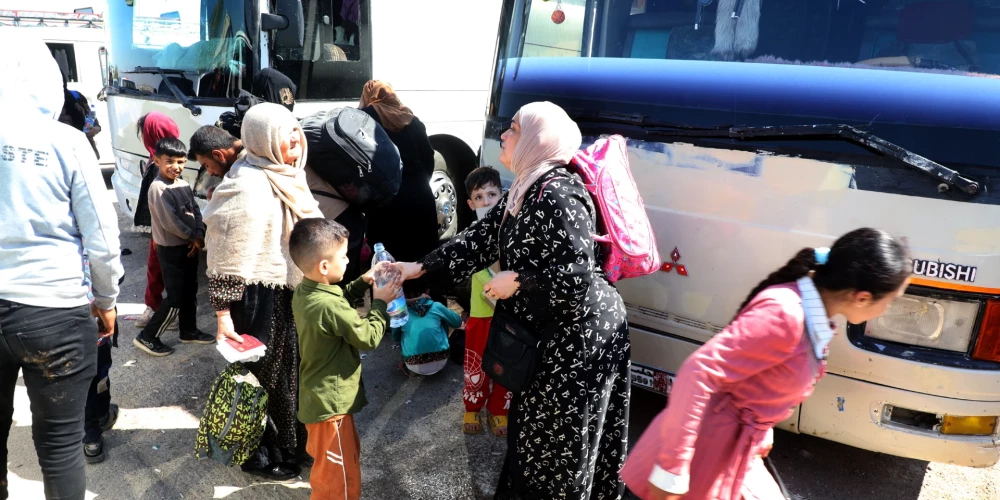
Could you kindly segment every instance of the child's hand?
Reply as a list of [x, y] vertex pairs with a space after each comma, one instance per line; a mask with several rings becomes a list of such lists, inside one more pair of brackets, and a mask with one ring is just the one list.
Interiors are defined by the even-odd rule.
[[403, 280], [402, 275], [398, 270], [390, 271], [391, 279], [383, 286], [379, 286], [376, 284], [373, 289], [373, 299], [381, 300], [388, 304], [397, 298], [400, 293]]
[[370, 286], [374, 284], [374, 268], [371, 268], [364, 274], [361, 277], [365, 283], [366, 283]]
[[200, 251], [204, 248], [205, 244], [203, 238], [198, 238], [189, 245], [190, 252], [186, 255], [190, 258], [191, 257], [195, 257], [198, 253]]

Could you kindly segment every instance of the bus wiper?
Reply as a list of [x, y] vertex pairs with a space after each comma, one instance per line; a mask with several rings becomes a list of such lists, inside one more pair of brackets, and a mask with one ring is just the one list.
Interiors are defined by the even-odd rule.
[[568, 107], [567, 112], [577, 123], [611, 123], [639, 127], [647, 134], [679, 137], [751, 140], [772, 140], [808, 138], [839, 139], [854, 143], [883, 156], [890, 157], [942, 183], [941, 191], [949, 191], [953, 188], [963, 195], [972, 197], [981, 192], [980, 182], [964, 177], [958, 172], [858, 128], [844, 124], [736, 127], [731, 125], [699, 126], [672, 124], [650, 119], [647, 115], [573, 109]]
[[182, 92], [167, 76], [166, 74], [183, 75], [185, 71], [179, 70], [171, 70], [158, 67], [137, 67], [132, 73], [160, 74], [163, 82], [173, 95], [185, 108], [189, 109], [193, 116], [200, 116], [202, 111], [201, 108], [192, 103], [191, 99]]
[[729, 129], [729, 137], [743, 140], [795, 138], [837, 138], [851, 142], [884, 156], [895, 158], [904, 164], [942, 183], [942, 191], [948, 190], [944, 186], [955, 189], [967, 196], [974, 196], [980, 193], [981, 187], [977, 181], [964, 177], [958, 172], [863, 130], [844, 124], [824, 124], [817, 125], [734, 127]]

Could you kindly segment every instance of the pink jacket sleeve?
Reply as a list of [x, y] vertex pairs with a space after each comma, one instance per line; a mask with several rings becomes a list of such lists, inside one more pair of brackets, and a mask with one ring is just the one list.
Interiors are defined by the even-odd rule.
[[763, 297], [756, 300], [725, 329], [691, 355], [683, 364], [672, 388], [666, 416], [661, 427], [661, 448], [654, 474], [672, 476], [672, 480], [686, 491], [690, 463], [694, 453], [694, 446], [708, 405], [714, 394], [753, 375], [783, 362], [790, 357], [800, 342], [804, 327], [803, 314], [790, 308], [789, 302], [773, 297]]

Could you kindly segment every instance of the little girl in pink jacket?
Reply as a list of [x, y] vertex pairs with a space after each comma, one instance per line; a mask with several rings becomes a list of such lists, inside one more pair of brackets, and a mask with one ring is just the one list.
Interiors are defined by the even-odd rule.
[[683, 362], [672, 388], [669, 403], [643, 434], [630, 454], [621, 475], [630, 490], [642, 499], [726, 500], [783, 498], [777, 485], [764, 467], [761, 459], [771, 448], [773, 426], [790, 416], [794, 408], [810, 395], [816, 382], [824, 375], [827, 347], [834, 334], [832, 316], [841, 315], [856, 325], [877, 317], [906, 289], [911, 268], [904, 243], [881, 231], [864, 227], [842, 236], [830, 249], [805, 249], [752, 290], [733, 322]]

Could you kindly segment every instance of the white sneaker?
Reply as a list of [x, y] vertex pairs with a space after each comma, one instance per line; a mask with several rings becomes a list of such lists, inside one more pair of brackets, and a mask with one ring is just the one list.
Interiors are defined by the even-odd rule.
[[138, 328], [143, 328], [147, 326], [152, 317], [155, 313], [155, 310], [147, 306], [145, 310], [135, 321], [135, 326]]

